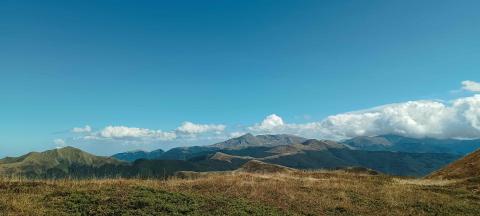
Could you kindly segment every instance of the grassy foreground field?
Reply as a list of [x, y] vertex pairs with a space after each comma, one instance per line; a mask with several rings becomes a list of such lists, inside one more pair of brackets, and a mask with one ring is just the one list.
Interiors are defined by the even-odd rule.
[[0, 181], [0, 215], [480, 215], [480, 194], [473, 188], [463, 186], [457, 182], [432, 180], [403, 179], [380, 175], [371, 175], [318, 171], [316, 172], [299, 172], [284, 174], [223, 173], [211, 174], [194, 179], [140, 180], [111, 179], [107, 180], [61, 180], [41, 181], [6, 179]]

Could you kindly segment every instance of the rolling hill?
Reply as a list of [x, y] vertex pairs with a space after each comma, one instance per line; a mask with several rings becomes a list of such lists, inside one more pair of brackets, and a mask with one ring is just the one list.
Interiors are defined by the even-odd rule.
[[32, 152], [19, 157], [8, 157], [0, 160], [0, 175], [7, 176], [46, 177], [60, 177], [67, 176], [73, 173], [75, 169], [88, 168], [97, 168], [109, 165], [115, 166], [124, 164], [125, 163], [113, 158], [96, 156], [72, 147], [65, 147], [63, 148], [50, 150], [42, 152]]
[[258, 173], [284, 173], [295, 172], [299, 170], [279, 165], [267, 163], [261, 161], [255, 160], [250, 160], [244, 164], [239, 168], [235, 170], [235, 172], [239, 172]]

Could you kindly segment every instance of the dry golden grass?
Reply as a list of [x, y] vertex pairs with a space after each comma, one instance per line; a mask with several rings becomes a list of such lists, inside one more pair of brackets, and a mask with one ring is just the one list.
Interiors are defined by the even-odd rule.
[[428, 178], [435, 179], [450, 179], [467, 178], [475, 176], [480, 176], [480, 150], [478, 150], [454, 162], [439, 170], [428, 176]]
[[397, 183], [402, 184], [404, 184], [428, 186], [446, 186], [454, 184], [460, 181], [459, 180], [455, 180], [435, 179], [408, 179], [396, 178], [394, 179]]
[[480, 215], [480, 194], [463, 187], [458, 186], [457, 182], [397, 178], [381, 175], [374, 176], [370, 175], [320, 171], [321, 172], [304, 172], [269, 174], [235, 173], [214, 173], [194, 179], [179, 179], [173, 178], [166, 181], [155, 180], [121, 179], [87, 180], [58, 180], [32, 181], [21, 179], [5, 179], [0, 181], [0, 210], [2, 215], [150, 215], [154, 214], [173, 215], [187, 214], [192, 215], [263, 215], [267, 214], [302, 215]]

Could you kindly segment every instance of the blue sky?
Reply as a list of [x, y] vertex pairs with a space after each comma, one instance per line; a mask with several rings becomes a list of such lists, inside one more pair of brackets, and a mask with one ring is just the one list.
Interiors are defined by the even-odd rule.
[[[240, 133], [252, 131], [269, 115], [274, 114], [284, 123], [307, 124], [313, 122], [321, 122], [332, 115], [394, 103], [436, 99], [451, 101], [474, 96], [475, 91], [460, 91], [462, 80], [480, 81], [480, 17], [478, 1], [272, 1], [8, 1], [0, 1], [0, 156], [21, 154], [34, 150], [44, 150], [57, 146], [53, 140], [60, 139], [68, 145], [74, 145], [98, 154], [108, 154], [118, 151], [138, 148], [151, 149], [212, 142], [217, 139], [196, 140], [194, 135], [189, 134], [188, 138], [147, 141], [131, 145], [135, 137], [121, 136], [109, 141], [87, 140], [72, 132], [73, 128], [88, 125], [97, 136], [107, 126], [119, 126], [151, 130], [136, 133], [152, 135], [151, 131], [177, 131], [182, 122], [191, 122], [198, 126], [196, 131], [228, 137], [226, 133]], [[469, 137], [476, 135], [474, 126], [471, 134], [460, 134]], [[225, 126], [224, 130], [215, 130], [215, 126]], [[454, 102], [444, 102], [448, 108]], [[265, 132], [291, 132], [284, 130]], [[276, 118], [266, 118], [275, 122]]]

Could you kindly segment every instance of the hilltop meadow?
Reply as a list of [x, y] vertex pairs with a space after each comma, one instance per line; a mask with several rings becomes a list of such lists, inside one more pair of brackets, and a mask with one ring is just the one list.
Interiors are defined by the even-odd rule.
[[80, 180], [68, 179], [46, 180], [33, 180], [9, 178], [0, 180], [0, 215], [480, 215], [480, 194], [477, 186], [480, 181], [473, 179], [468, 183], [457, 180], [441, 180], [395, 177], [373, 173], [341, 171], [320, 171], [290, 171], [277, 173], [223, 172], [207, 173], [180, 177], [172, 177], [166, 180], [142, 179], [98, 179]]

